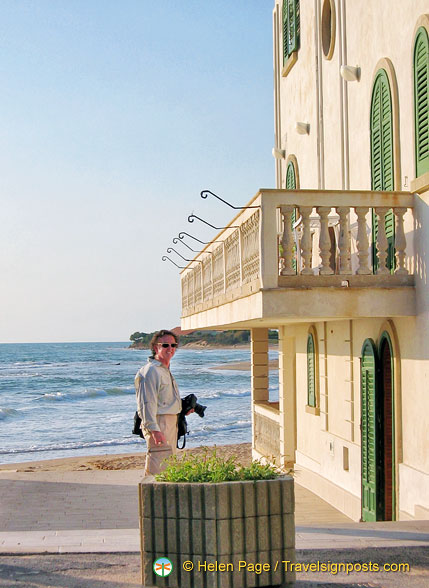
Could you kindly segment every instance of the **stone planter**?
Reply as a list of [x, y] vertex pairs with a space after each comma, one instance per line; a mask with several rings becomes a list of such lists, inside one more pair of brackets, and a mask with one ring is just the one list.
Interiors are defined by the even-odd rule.
[[[293, 478], [286, 476], [273, 480], [214, 483], [173, 483], [157, 482], [151, 477], [146, 478], [139, 486], [140, 520], [142, 567], [142, 583], [146, 586], [165, 586], [182, 588], [243, 587], [264, 586], [284, 586], [293, 582], [296, 577], [286, 562], [295, 562], [294, 490]], [[173, 571], [165, 578], [154, 573], [154, 562], [163, 556], [172, 562]]]

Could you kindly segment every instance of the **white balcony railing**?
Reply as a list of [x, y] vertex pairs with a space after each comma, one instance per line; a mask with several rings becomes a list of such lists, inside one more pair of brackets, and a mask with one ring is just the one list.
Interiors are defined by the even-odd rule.
[[[260, 290], [276, 288], [337, 286], [374, 287], [412, 286], [414, 266], [413, 236], [414, 232], [414, 198], [412, 194], [399, 192], [349, 191], [311, 191], [261, 190], [249, 204], [260, 207], [256, 209], [243, 209], [182, 272], [182, 315], [186, 316], [246, 296]], [[390, 245], [386, 232], [386, 218], [395, 223]], [[373, 218], [377, 219], [376, 241], [373, 246], [372, 226]], [[387, 268], [389, 249], [394, 257], [393, 270]]]

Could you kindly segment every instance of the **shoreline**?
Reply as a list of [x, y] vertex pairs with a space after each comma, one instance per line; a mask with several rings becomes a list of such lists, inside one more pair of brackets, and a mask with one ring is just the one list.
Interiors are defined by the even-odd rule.
[[[236, 349], [250, 350], [250, 343], [240, 344], [235, 345], [215, 344], [207, 343], [203, 341], [193, 342], [179, 345], [179, 349], [194, 349], [198, 350], [203, 349], [217, 349], [221, 350]], [[134, 350], [145, 350], [149, 351], [149, 346], [137, 346], [131, 345], [127, 348]]]
[[[146, 455], [146, 450], [139, 453], [109, 454], [104, 454], [88, 456], [80, 456], [20, 462], [4, 464], [0, 464], [0, 474], [3, 472], [31, 472], [54, 471], [62, 472], [73, 471], [108, 470], [126, 470], [143, 469]], [[238, 462], [243, 465], [249, 465], [251, 462], [251, 443], [238, 443], [240, 444], [204, 446], [187, 448], [178, 451], [178, 455], [191, 454], [203, 457], [206, 450], [211, 451], [215, 449], [218, 456], [227, 458], [236, 457]]]
[[[221, 350], [236, 349], [241, 349], [250, 350], [251, 346], [250, 341], [249, 343], [237, 344], [233, 345], [219, 344], [208, 343], [204, 341], [198, 341], [194, 342], [187, 343], [183, 345], [179, 345], [179, 349], [217, 349]], [[134, 350], [149, 350], [148, 346], [130, 345], [126, 348]], [[278, 343], [269, 342], [269, 349], [278, 349]]]

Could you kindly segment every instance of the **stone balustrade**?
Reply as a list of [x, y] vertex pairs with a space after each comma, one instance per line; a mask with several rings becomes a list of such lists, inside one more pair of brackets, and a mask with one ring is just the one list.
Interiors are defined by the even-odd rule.
[[[353, 206], [355, 207], [341, 206], [334, 207], [320, 206], [315, 207], [287, 205], [280, 207], [283, 229], [281, 237], [281, 276], [304, 275], [331, 275], [335, 273], [345, 276], [354, 275], [384, 275], [389, 274], [408, 275], [410, 271], [405, 267], [406, 245], [404, 226], [404, 218], [407, 208], [403, 207], [374, 207], [373, 212], [378, 229], [375, 243], [378, 261], [376, 270], [370, 263], [370, 237], [368, 233], [370, 207]], [[389, 243], [385, 220], [387, 215], [395, 217], [395, 230], [390, 230], [395, 252], [395, 260], [392, 270], [388, 268], [388, 251]], [[332, 212], [336, 213], [338, 229], [338, 237], [334, 242], [329, 232], [329, 216], [333, 217]], [[320, 264], [314, 265], [314, 239], [312, 233], [315, 233], [314, 213], [319, 217], [319, 224], [317, 235], [317, 253], [320, 259]], [[298, 209], [302, 226], [299, 232], [293, 227], [292, 218]], [[351, 257], [353, 240], [355, 242], [357, 257], [356, 268], [352, 267]], [[356, 235], [352, 238], [351, 219], [354, 212]], [[339, 252], [333, 260], [332, 248]], [[297, 250], [300, 250], [300, 262], [297, 258]]]
[[217, 300], [224, 295], [237, 290], [246, 284], [251, 284], [258, 280], [260, 273], [259, 247], [260, 243], [260, 209], [255, 209], [250, 215], [246, 215], [239, 227], [225, 232], [222, 242], [208, 247], [191, 263], [182, 275], [182, 306], [184, 313], [199, 304]]
[[182, 272], [182, 316], [187, 316], [247, 296], [258, 291], [276, 288], [337, 286], [378, 287], [412, 286], [414, 269], [413, 249], [414, 219], [414, 195], [403, 192], [285, 190], [261, 190], [249, 204], [260, 207], [255, 209], [243, 209]]

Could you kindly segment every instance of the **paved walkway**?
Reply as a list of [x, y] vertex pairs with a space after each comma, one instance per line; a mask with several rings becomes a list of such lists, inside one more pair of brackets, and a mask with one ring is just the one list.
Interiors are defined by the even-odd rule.
[[[43, 472], [24, 473], [2, 470], [0, 474], [0, 553], [14, 553], [139, 552], [137, 484], [143, 474], [135, 470], [107, 471]], [[429, 546], [429, 521], [370, 523], [356, 523], [306, 489], [296, 484], [296, 548], [301, 550], [310, 549], [320, 549]]]

